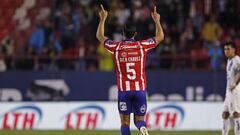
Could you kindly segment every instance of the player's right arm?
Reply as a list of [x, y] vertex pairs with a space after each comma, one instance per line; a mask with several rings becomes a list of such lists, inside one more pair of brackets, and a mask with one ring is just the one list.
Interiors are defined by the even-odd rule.
[[229, 86], [229, 89], [232, 91], [235, 89], [238, 84], [239, 86], [240, 80], [240, 59], [237, 59], [237, 62], [234, 68], [235, 76], [235, 82]]
[[105, 35], [104, 26], [105, 28], [105, 22], [108, 15], [108, 12], [104, 9], [103, 5], [100, 5], [101, 9], [99, 12], [100, 21], [98, 27], [96, 35], [97, 38], [101, 44], [105, 44], [104, 43], [107, 38]]
[[160, 21], [160, 15], [161, 14], [157, 13], [156, 8], [156, 6], [154, 6], [154, 10], [151, 14], [152, 18], [155, 23], [156, 31], [155, 37], [154, 38], [156, 42], [156, 46], [157, 45], [164, 39], [164, 35], [162, 27]]

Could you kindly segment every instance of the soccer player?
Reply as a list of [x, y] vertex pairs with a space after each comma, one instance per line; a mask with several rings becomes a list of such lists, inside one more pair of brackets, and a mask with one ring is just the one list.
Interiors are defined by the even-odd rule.
[[130, 123], [130, 114], [134, 112], [134, 122], [136, 126], [140, 131], [142, 135], [149, 135], [146, 127], [146, 123], [144, 119], [145, 114], [147, 109], [146, 96], [146, 80], [145, 69], [146, 55], [147, 51], [155, 47], [164, 39], [164, 35], [160, 21], [160, 14], [158, 14], [156, 10], [156, 6], [155, 5], [154, 10], [151, 14], [152, 18], [155, 23], [156, 29], [156, 33], [155, 37], [145, 40], [137, 41], [133, 38], [137, 35], [135, 26], [125, 25], [123, 32], [126, 38], [124, 41], [118, 42], [113, 41], [104, 35], [104, 29], [105, 23], [108, 13], [101, 4], [101, 9], [99, 12], [100, 21], [98, 27], [96, 35], [97, 38], [112, 55], [114, 61], [115, 67], [117, 74], [117, 82], [119, 91], [118, 92], [118, 109], [120, 114], [121, 122], [121, 131], [122, 135], [131, 135], [129, 127]]
[[226, 57], [228, 58], [226, 68], [227, 78], [226, 95], [224, 103], [224, 107], [222, 115], [223, 121], [222, 135], [227, 135], [229, 131], [231, 123], [229, 118], [230, 118], [231, 115], [233, 118], [234, 131], [235, 135], [240, 135], [240, 83], [239, 85], [240, 79], [240, 58], [237, 54], [236, 56], [236, 47], [234, 43], [232, 42], [228, 42], [224, 44], [224, 52]]

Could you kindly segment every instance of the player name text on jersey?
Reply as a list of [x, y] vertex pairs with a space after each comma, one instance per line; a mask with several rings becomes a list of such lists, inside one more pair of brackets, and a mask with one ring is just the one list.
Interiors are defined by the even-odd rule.
[[119, 58], [119, 61], [122, 62], [136, 62], [141, 60], [141, 57], [139, 56], [135, 57], [129, 57], [125, 58], [127, 57], [123, 58]]

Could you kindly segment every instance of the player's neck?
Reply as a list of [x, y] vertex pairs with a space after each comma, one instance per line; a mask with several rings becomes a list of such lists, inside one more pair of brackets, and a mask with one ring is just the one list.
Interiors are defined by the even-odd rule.
[[234, 54], [234, 55], [229, 57], [228, 59], [230, 60], [236, 56], [236, 54]]

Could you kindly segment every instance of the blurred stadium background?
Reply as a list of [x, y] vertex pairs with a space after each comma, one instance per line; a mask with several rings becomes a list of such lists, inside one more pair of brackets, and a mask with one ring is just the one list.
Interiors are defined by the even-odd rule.
[[[99, 3], [102, 3], [109, 12], [106, 29], [107, 36], [115, 40], [122, 40], [122, 27], [126, 21], [130, 21], [136, 25], [138, 33], [136, 39], [145, 39], [153, 36], [155, 32], [150, 13], [154, 5], [157, 5], [157, 10], [161, 15], [161, 21], [165, 34], [165, 40], [156, 48], [148, 53], [148, 60], [146, 64], [148, 81], [148, 88], [149, 112], [147, 116], [149, 127], [153, 134], [179, 135], [184, 134], [208, 135], [220, 134], [221, 126], [221, 108], [225, 93], [225, 67], [226, 61], [223, 51], [222, 44], [227, 41], [232, 41], [240, 48], [240, 0], [234, 0], [1, 0], [0, 9], [0, 112], [0, 134], [10, 135], [19, 133], [8, 129], [34, 129], [38, 131], [27, 131], [22, 134], [53, 134], [54, 132], [38, 130], [53, 130], [76, 129], [76, 132], [71, 130], [57, 131], [55, 134], [89, 134], [95, 135], [108, 134], [120, 134], [118, 130], [120, 122], [117, 113], [117, 98], [115, 74], [111, 56], [98, 42], [95, 36], [98, 23], [98, 11]], [[117, 130], [110, 133], [98, 130]], [[95, 130], [89, 132], [84, 130]], [[112, 123], [112, 119], [117, 122]], [[190, 132], [196, 130], [200, 132]], [[83, 115], [87, 117], [79, 117]]]

